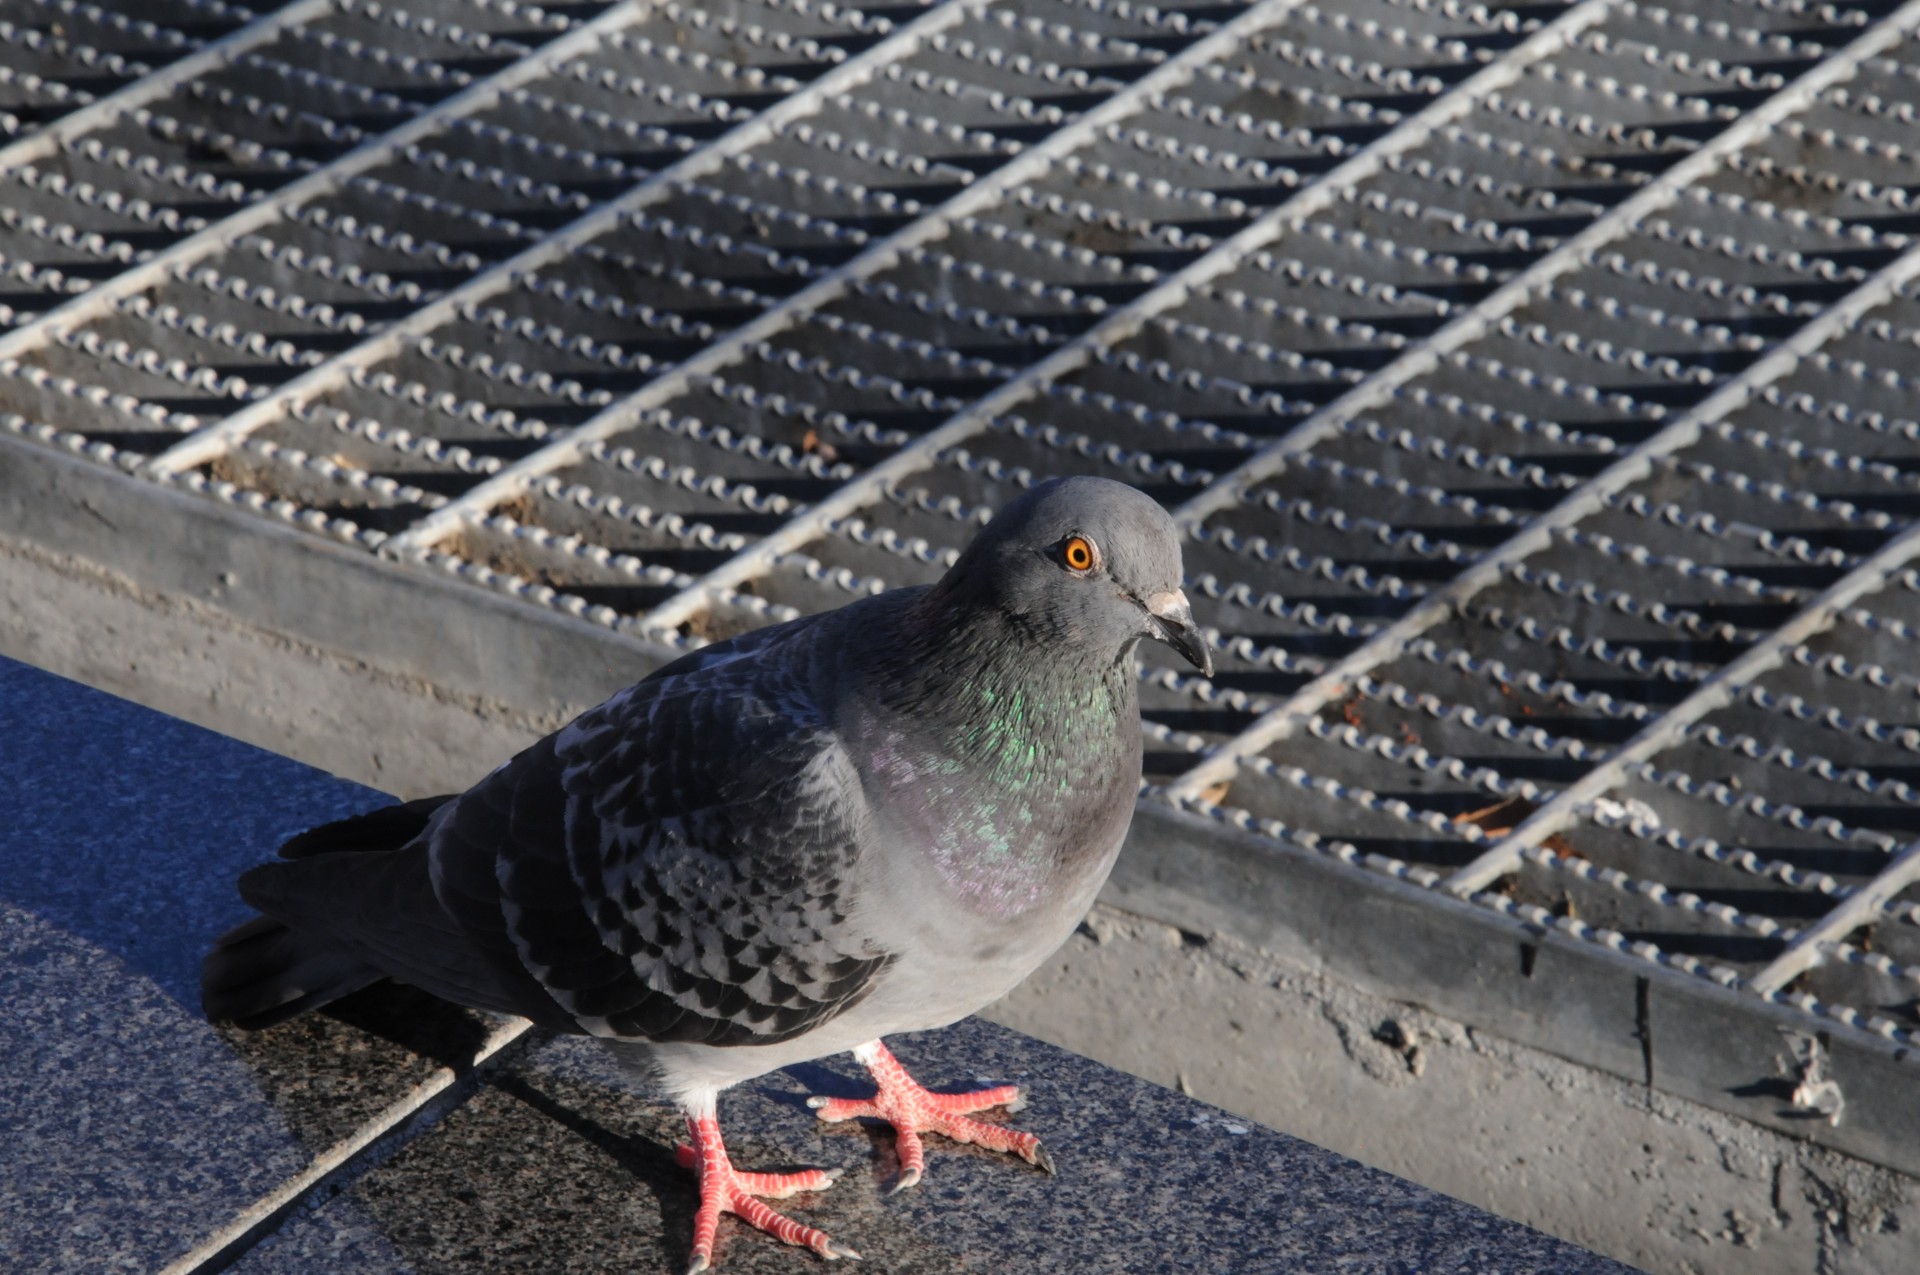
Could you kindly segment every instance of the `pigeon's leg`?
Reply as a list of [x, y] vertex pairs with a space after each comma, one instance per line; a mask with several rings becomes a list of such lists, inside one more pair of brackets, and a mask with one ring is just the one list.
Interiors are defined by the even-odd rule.
[[713, 1247], [721, 1214], [729, 1211], [750, 1225], [787, 1243], [810, 1248], [825, 1259], [858, 1258], [858, 1253], [831, 1240], [823, 1231], [798, 1223], [766, 1206], [760, 1197], [781, 1199], [800, 1192], [824, 1189], [832, 1184], [839, 1171], [810, 1170], [784, 1174], [750, 1173], [734, 1170], [725, 1148], [712, 1102], [688, 1110], [687, 1121], [692, 1143], [677, 1148], [678, 1163], [696, 1173], [702, 1198], [695, 1220], [693, 1254], [687, 1275], [694, 1275], [711, 1269]]
[[1048, 1172], [1053, 1172], [1051, 1157], [1035, 1135], [968, 1118], [969, 1114], [1004, 1104], [1011, 1112], [1022, 1109], [1025, 1103], [1018, 1086], [1008, 1085], [962, 1094], [931, 1093], [914, 1080], [880, 1040], [876, 1040], [855, 1048], [854, 1055], [869, 1071], [879, 1088], [874, 1098], [866, 1100], [815, 1097], [808, 1100], [823, 1121], [834, 1122], [863, 1117], [880, 1117], [897, 1130], [901, 1176], [892, 1191], [899, 1191], [918, 1183], [924, 1171], [924, 1154], [920, 1134], [933, 1131], [951, 1139], [1017, 1155]]

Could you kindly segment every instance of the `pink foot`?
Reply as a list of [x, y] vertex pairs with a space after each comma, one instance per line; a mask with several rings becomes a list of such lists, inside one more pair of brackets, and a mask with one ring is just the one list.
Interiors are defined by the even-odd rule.
[[692, 1144], [677, 1147], [676, 1157], [681, 1166], [696, 1172], [702, 1200], [695, 1218], [693, 1253], [688, 1275], [709, 1270], [713, 1264], [712, 1252], [721, 1213], [728, 1212], [784, 1242], [809, 1248], [828, 1260], [859, 1257], [856, 1252], [832, 1241], [824, 1232], [793, 1221], [762, 1204], [760, 1197], [782, 1199], [800, 1192], [821, 1190], [831, 1185], [839, 1173], [817, 1170], [780, 1174], [739, 1172], [731, 1166], [715, 1116], [687, 1116]]
[[1026, 1106], [1018, 1086], [1008, 1085], [962, 1094], [936, 1094], [919, 1085], [881, 1042], [875, 1041], [854, 1050], [856, 1058], [866, 1066], [879, 1088], [874, 1098], [866, 1100], [813, 1097], [808, 1100], [823, 1122], [836, 1122], [863, 1117], [878, 1117], [896, 1128], [902, 1173], [892, 1192], [915, 1185], [924, 1173], [924, 1153], [920, 1134], [933, 1131], [953, 1140], [1015, 1154], [1051, 1174], [1054, 1170], [1052, 1159], [1035, 1135], [968, 1118], [968, 1114], [1003, 1105], [1016, 1112]]

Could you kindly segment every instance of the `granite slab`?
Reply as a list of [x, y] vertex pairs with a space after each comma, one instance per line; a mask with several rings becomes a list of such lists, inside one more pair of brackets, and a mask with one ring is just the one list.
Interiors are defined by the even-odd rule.
[[[321, 1013], [254, 1035], [214, 1030], [198, 1015], [196, 962], [211, 936], [244, 916], [232, 879], [294, 830], [383, 801], [381, 795], [18, 664], [0, 660], [0, 963], [0, 1249], [7, 1271], [162, 1270], [427, 1075], [471, 1057], [492, 1022], [396, 985], [377, 985]], [[1552, 1272], [1615, 1275], [1627, 1268], [1438, 1194], [982, 1021], [892, 1042], [903, 1061], [935, 1089], [1011, 1080], [1027, 1086], [1032, 1105], [1013, 1119], [1045, 1137], [1060, 1171], [1052, 1178], [1008, 1158], [930, 1138], [928, 1179], [897, 1197], [882, 1194], [898, 1169], [889, 1130], [819, 1124], [803, 1102], [808, 1093], [859, 1094], [864, 1080], [847, 1056], [789, 1069], [727, 1093], [720, 1112], [737, 1164], [754, 1169], [826, 1164], [847, 1170], [833, 1190], [793, 1200], [793, 1213], [863, 1251], [862, 1269], [906, 1273], [1014, 1269], [1087, 1272]], [[539, 1041], [425, 1130], [360, 1157], [237, 1258], [241, 1273], [682, 1271], [696, 1202], [691, 1179], [672, 1162], [679, 1121], [587, 1040]], [[818, 1260], [725, 1221], [720, 1269], [741, 1274], [814, 1270]]]
[[[1011, 1270], [1112, 1275], [1187, 1272], [1355, 1275], [1623, 1275], [1629, 1268], [1402, 1180], [975, 1018], [941, 1032], [893, 1038], [896, 1055], [932, 1088], [952, 1090], [1013, 1081], [1027, 1087], [1031, 1105], [1012, 1120], [1043, 1136], [1057, 1163], [1055, 1177], [998, 1154], [929, 1137], [927, 1178], [906, 1193], [885, 1195], [898, 1170], [891, 1131], [877, 1125], [821, 1125], [804, 1103], [808, 1094], [861, 1095], [865, 1077], [847, 1055], [779, 1072], [724, 1094], [720, 1114], [735, 1163], [744, 1168], [839, 1167], [845, 1172], [832, 1189], [787, 1201], [791, 1214], [859, 1250], [864, 1261], [849, 1270], [915, 1275]], [[533, 1053], [338, 1199], [289, 1224], [234, 1269], [244, 1275], [347, 1268], [327, 1264], [339, 1227], [329, 1215], [341, 1203], [380, 1231], [406, 1272], [678, 1273], [684, 1270], [697, 1200], [690, 1177], [673, 1163], [681, 1128], [671, 1110], [640, 1093], [593, 1042], [561, 1038]], [[723, 1218], [717, 1266], [731, 1275], [789, 1275], [822, 1269], [818, 1260]]]
[[211, 937], [250, 914], [233, 889], [237, 874], [303, 827], [391, 799], [288, 760], [9, 660], [0, 660], [0, 999], [0, 1266], [8, 1272], [153, 1270], [163, 1267], [418, 1082], [472, 1050], [488, 1025], [478, 1016], [419, 995], [304, 1018], [272, 1032], [248, 1034], [211, 1028], [199, 1010], [198, 964]]

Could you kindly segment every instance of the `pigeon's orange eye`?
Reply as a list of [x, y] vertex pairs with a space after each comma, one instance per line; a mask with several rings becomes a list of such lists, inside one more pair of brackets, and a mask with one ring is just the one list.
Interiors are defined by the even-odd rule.
[[1077, 572], [1086, 572], [1091, 570], [1096, 562], [1096, 552], [1092, 542], [1084, 537], [1076, 535], [1070, 537], [1062, 544], [1061, 559], [1068, 568]]

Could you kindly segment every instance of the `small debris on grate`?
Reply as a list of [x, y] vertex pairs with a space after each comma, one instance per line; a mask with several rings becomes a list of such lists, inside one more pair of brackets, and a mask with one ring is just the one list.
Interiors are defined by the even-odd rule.
[[1830, 1126], [1839, 1126], [1846, 1103], [1840, 1085], [1825, 1074], [1826, 1052], [1821, 1037], [1787, 1029], [1781, 1029], [1792, 1050], [1796, 1081], [1790, 1100], [1795, 1110], [1825, 1117]]
[[[1539, 804], [1515, 795], [1490, 805], [1454, 816], [1452, 822], [1457, 825], [1466, 825], [1478, 828], [1491, 839], [1498, 839], [1512, 832], [1539, 808]], [[1572, 845], [1561, 835], [1556, 833], [1545, 838], [1540, 844], [1557, 855], [1578, 857]]]

